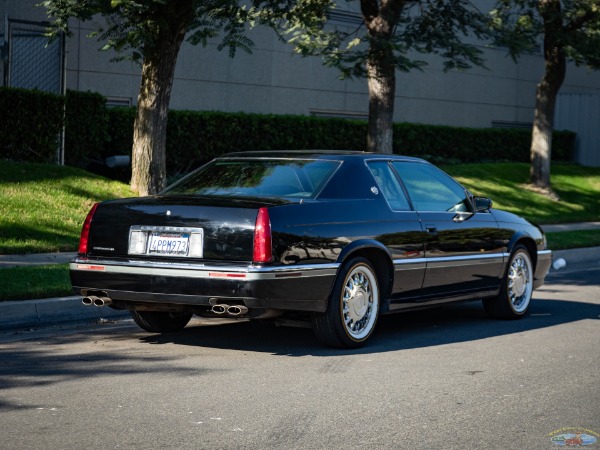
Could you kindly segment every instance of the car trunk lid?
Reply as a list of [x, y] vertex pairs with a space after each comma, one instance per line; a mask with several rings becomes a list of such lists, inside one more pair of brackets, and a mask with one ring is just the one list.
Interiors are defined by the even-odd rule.
[[[260, 209], [291, 202], [283, 199], [260, 199], [221, 197], [177, 196], [154, 196], [102, 202], [97, 208], [91, 220], [87, 248], [87, 257], [109, 257], [135, 259], [158, 259], [168, 261], [192, 260], [196, 259], [219, 260], [252, 261], [255, 250], [255, 228]], [[264, 227], [265, 217], [263, 217], [261, 227]], [[265, 239], [264, 232], [260, 239]]]

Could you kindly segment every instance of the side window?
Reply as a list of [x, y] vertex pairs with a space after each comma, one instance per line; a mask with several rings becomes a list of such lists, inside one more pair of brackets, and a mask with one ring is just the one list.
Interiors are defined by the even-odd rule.
[[463, 187], [445, 173], [433, 166], [428, 164], [412, 162], [394, 162], [393, 167], [398, 173], [403, 182], [414, 205], [417, 210], [426, 211], [471, 212], [472, 208]]
[[373, 161], [368, 162], [368, 166], [376, 181], [380, 190], [388, 202], [392, 210], [397, 211], [401, 211], [410, 210], [410, 205], [396, 175], [393, 171], [388, 162], [384, 161]]

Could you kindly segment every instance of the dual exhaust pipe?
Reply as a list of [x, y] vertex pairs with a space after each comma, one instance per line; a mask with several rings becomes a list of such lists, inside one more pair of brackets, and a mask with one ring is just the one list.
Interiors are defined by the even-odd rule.
[[249, 311], [248, 307], [241, 305], [235, 305], [217, 304], [212, 307], [211, 311], [214, 313], [219, 315], [236, 316], [246, 315]]
[[[211, 311], [217, 315], [240, 316], [248, 314], [249, 310], [246, 306], [242, 305], [237, 305], [217, 304], [212, 306]], [[108, 306], [112, 304], [112, 301], [109, 297], [103, 296], [88, 295], [82, 299], [82, 303], [87, 306], [91, 306], [93, 305], [99, 307]]]
[[112, 301], [110, 298], [102, 296], [102, 297], [92, 295], [88, 295], [90, 296], [87, 296], [82, 299], [82, 303], [87, 306], [89, 306], [93, 305], [99, 307], [111, 305]]

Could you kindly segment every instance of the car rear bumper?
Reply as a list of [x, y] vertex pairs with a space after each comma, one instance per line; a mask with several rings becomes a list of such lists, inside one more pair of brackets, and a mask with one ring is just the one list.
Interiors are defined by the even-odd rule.
[[250, 308], [269, 308], [287, 310], [324, 312], [340, 264], [326, 264], [262, 267], [241, 264], [228, 266], [134, 261], [91, 260], [79, 258], [70, 262], [70, 275], [74, 293], [85, 296], [99, 291], [112, 300], [140, 302], [180, 304], [194, 306], [208, 306], [216, 302], [238, 301]]

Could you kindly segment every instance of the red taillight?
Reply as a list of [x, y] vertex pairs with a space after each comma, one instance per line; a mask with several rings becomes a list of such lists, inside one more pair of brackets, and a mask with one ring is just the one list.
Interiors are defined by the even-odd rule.
[[272, 259], [272, 250], [271, 227], [268, 209], [264, 207], [261, 207], [258, 212], [255, 228], [254, 237], [254, 241], [253, 262], [262, 263], [270, 262]]
[[80, 238], [78, 252], [81, 255], [85, 255], [88, 251], [88, 244], [90, 227], [93, 216], [97, 208], [99, 203], [95, 203], [90, 210], [83, 224], [81, 233]]

